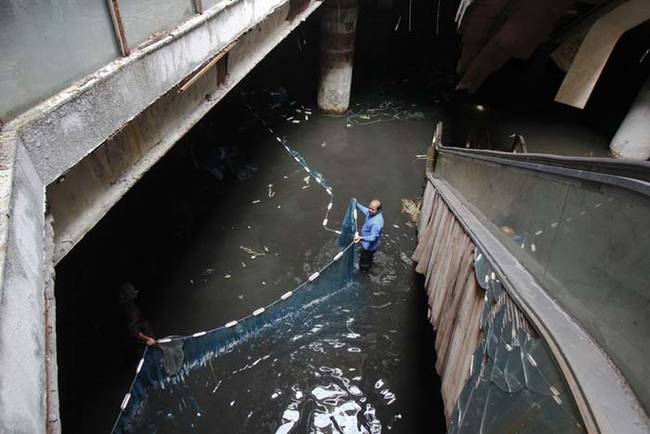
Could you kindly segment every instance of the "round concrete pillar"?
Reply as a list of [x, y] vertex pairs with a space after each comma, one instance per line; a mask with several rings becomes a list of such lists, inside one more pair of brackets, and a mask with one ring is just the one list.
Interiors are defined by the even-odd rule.
[[318, 105], [323, 112], [341, 114], [346, 112], [349, 105], [353, 64], [354, 42], [356, 25], [358, 14], [358, 0], [326, 0], [323, 6], [323, 11], [321, 21], [321, 53], [320, 76], [318, 95]]
[[621, 158], [639, 160], [646, 160], [650, 159], [650, 77], [644, 84], [632, 105], [631, 109], [617, 131], [610, 145], [611, 154], [616, 158]]

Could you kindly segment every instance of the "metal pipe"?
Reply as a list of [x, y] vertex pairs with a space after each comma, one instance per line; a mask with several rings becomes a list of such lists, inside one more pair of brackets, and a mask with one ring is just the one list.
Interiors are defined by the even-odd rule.
[[218, 53], [215, 57], [210, 60], [203, 66], [195, 72], [189, 76], [189, 79], [179, 88], [178, 92], [179, 94], [183, 93], [204, 75], [227, 54], [233, 48], [237, 41], [235, 41], [227, 46]]

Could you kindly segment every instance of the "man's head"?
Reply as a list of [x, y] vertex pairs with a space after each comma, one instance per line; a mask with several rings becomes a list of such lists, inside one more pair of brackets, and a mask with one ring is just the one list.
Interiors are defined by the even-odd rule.
[[129, 282], [124, 282], [120, 287], [119, 298], [121, 303], [127, 303], [136, 299], [138, 296], [139, 291], [135, 289], [134, 285]]
[[370, 203], [368, 207], [368, 210], [371, 215], [374, 215], [381, 211], [382, 206], [381, 202], [377, 199], [373, 199]]

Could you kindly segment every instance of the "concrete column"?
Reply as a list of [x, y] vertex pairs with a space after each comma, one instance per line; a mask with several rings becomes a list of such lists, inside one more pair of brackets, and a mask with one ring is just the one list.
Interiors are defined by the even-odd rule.
[[616, 158], [621, 158], [639, 160], [646, 160], [650, 159], [650, 78], [648, 78], [642, 87], [626, 117], [617, 131], [610, 145], [611, 154]]
[[358, 0], [327, 0], [323, 7], [323, 14], [321, 20], [321, 53], [320, 80], [318, 94], [318, 105], [323, 112], [341, 114], [346, 112], [349, 105], [353, 64], [354, 41], [356, 25], [358, 14]]

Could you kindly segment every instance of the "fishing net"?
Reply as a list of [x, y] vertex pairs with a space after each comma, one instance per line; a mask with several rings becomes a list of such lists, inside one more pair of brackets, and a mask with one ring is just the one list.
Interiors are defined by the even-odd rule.
[[[354, 264], [354, 246], [352, 240], [356, 227], [355, 201], [351, 201], [343, 220], [338, 238], [338, 252], [332, 258], [330, 262], [300, 285], [266, 306], [260, 307], [244, 318], [232, 321], [211, 330], [197, 332], [189, 336], [164, 338], [158, 341], [158, 346], [147, 348], [137, 367], [134, 380], [121, 405], [121, 410], [113, 429], [114, 433], [131, 432], [151, 432], [151, 414], [164, 423], [168, 405], [160, 404], [173, 400], [177, 389], [183, 389], [183, 402], [198, 400], [200, 396], [209, 395], [214, 387], [214, 382], [199, 382], [190, 380], [194, 371], [213, 367], [220, 359], [253, 339], [263, 339], [271, 348], [275, 341], [286, 336], [281, 330], [301, 322], [310, 312], [310, 307], [344, 288], [351, 282]], [[194, 406], [180, 404], [174, 414], [175, 419], [198, 418], [202, 416]]]

